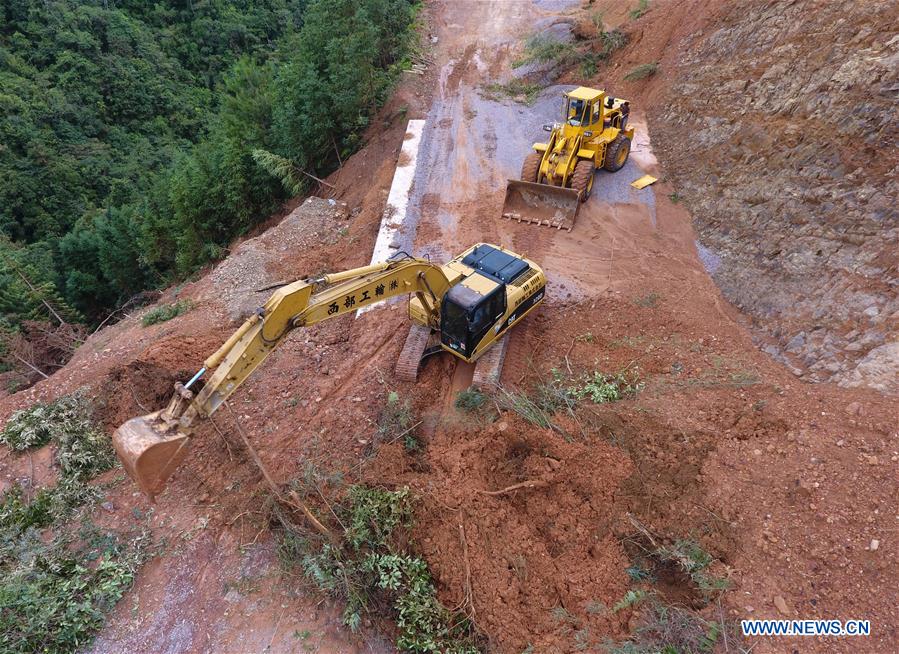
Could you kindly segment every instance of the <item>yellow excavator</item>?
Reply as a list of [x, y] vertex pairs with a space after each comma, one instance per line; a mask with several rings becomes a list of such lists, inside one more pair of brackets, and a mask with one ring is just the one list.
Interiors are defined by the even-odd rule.
[[596, 170], [601, 167], [610, 172], [616, 172], [626, 165], [635, 129], [627, 126], [630, 109], [628, 100], [613, 97], [602, 90], [580, 87], [563, 94], [562, 123], [542, 126], [544, 130], [551, 133], [548, 142], [533, 144], [533, 151], [524, 159], [520, 180], [509, 180], [502, 212], [503, 218], [572, 230], [581, 205], [591, 194]]
[[[475, 362], [500, 341], [504, 344], [506, 333], [544, 300], [546, 276], [536, 263], [496, 245], [478, 243], [442, 266], [401, 253], [386, 262], [290, 283], [278, 289], [204, 364], [187, 384], [175, 383], [175, 394], [165, 409], [127, 421], [113, 434], [113, 445], [128, 474], [151, 499], [164, 489], [167, 480], [187, 454], [195, 420], [210, 417], [284, 339], [293, 329], [305, 327], [361, 309], [388, 298], [410, 294], [409, 315], [413, 324], [397, 365], [397, 377], [414, 380], [422, 357], [435, 351], [447, 351], [466, 362]], [[436, 338], [438, 345], [427, 347]]]

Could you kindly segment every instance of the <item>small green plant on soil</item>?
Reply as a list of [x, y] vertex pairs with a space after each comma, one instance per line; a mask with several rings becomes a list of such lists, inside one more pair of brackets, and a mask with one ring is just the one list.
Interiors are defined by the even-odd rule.
[[91, 477], [111, 467], [114, 460], [108, 437], [92, 422], [89, 403], [82, 394], [73, 394], [46, 405], [39, 405], [12, 415], [3, 433], [3, 441], [17, 443], [21, 449], [48, 442], [54, 443], [60, 475], [56, 486], [36, 490], [15, 483], [0, 496], [0, 650], [12, 654], [38, 652], [73, 652], [84, 647], [103, 623], [104, 617], [130, 585], [146, 549], [146, 534], [124, 541], [115, 534], [105, 532], [90, 523], [88, 517], [102, 496], [101, 489], [87, 482]]
[[673, 545], [660, 547], [656, 551], [656, 555], [663, 560], [675, 562], [689, 577], [707, 600], [730, 587], [729, 579], [711, 574], [709, 568], [714, 561], [714, 557], [704, 550], [701, 546], [691, 539], [678, 539]]
[[396, 644], [401, 651], [420, 653], [474, 654], [480, 650], [476, 646], [473, 626], [467, 618], [444, 607], [437, 598], [435, 586], [424, 560], [407, 549], [413, 514], [413, 498], [407, 487], [395, 491], [356, 485], [349, 488], [346, 500], [332, 507], [339, 522], [344, 528], [339, 538], [333, 542], [308, 540], [288, 526], [281, 543], [282, 560], [291, 566], [299, 566], [305, 575], [321, 589], [346, 601], [343, 622], [354, 631], [359, 629], [364, 615], [376, 607], [387, 607], [398, 628]]
[[501, 97], [507, 97], [517, 102], [520, 102], [528, 106], [532, 105], [536, 100], [543, 88], [541, 85], [523, 80], [518, 78], [514, 78], [507, 83], [493, 83], [489, 84], [484, 87], [487, 97], [495, 100]]
[[721, 623], [706, 620], [695, 612], [680, 607], [665, 605], [654, 600], [643, 614], [641, 622], [631, 639], [622, 643], [606, 642], [606, 650], [612, 654], [703, 654], [713, 652], [716, 644], [721, 635], [723, 627]]
[[615, 373], [611, 374], [606, 374], [595, 370], [591, 375], [582, 378], [577, 385], [569, 388], [570, 394], [578, 400], [589, 399], [593, 402], [598, 404], [618, 401], [625, 398], [634, 396], [644, 388], [644, 383], [638, 380], [636, 371]]
[[455, 407], [460, 410], [470, 413], [474, 413], [480, 411], [487, 403], [490, 398], [476, 387], [471, 387], [458, 393], [455, 402]]
[[627, 591], [623, 598], [614, 604], [611, 610], [616, 613], [624, 609], [633, 607], [641, 603], [649, 597], [650, 593], [647, 591], [639, 589], [636, 590], [632, 589]]
[[414, 432], [416, 425], [416, 418], [410, 400], [400, 400], [398, 393], [391, 391], [388, 395], [387, 402], [380, 414], [377, 425], [378, 442], [390, 443], [402, 438], [405, 450], [412, 452], [421, 448], [421, 443]]
[[656, 292], [651, 292], [649, 293], [634, 299], [634, 303], [638, 306], [645, 308], [655, 308], [658, 304], [662, 296]]
[[635, 564], [626, 568], [626, 572], [632, 581], [639, 583], [644, 582], [649, 582], [654, 581], [653, 573], [639, 564]]
[[172, 304], [157, 306], [148, 311], [141, 320], [142, 326], [146, 327], [167, 321], [172, 319], [187, 312], [193, 308], [193, 304], [187, 300], [180, 300]]
[[659, 64], [656, 62], [638, 65], [633, 69], [623, 78], [628, 81], [636, 81], [648, 78], [656, 74], [659, 68]]
[[645, 15], [649, 9], [649, 0], [639, 0], [637, 7], [631, 10], [629, 13], [630, 18], [635, 20]]

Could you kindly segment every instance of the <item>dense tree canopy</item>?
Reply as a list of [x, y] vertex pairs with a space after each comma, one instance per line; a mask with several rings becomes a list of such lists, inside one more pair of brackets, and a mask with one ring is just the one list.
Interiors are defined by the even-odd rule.
[[354, 148], [372, 113], [383, 100], [391, 80], [404, 55], [415, 10], [414, 0], [136, 0], [0, 0], [0, 326], [13, 329], [19, 321], [47, 315], [42, 293], [69, 318], [95, 322], [134, 293], [171, 282], [222, 254], [232, 239], [266, 217], [286, 193], [280, 179], [259, 162], [278, 160], [323, 175]]

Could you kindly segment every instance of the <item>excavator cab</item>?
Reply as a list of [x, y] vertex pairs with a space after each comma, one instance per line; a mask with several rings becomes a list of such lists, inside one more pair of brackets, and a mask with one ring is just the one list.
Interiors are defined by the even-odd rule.
[[509, 314], [509, 291], [508, 284], [520, 279], [532, 269], [527, 261], [506, 251], [488, 244], [479, 244], [461, 260], [462, 264], [471, 268], [474, 272], [446, 292], [441, 305], [441, 342], [446, 348], [468, 360], [478, 355], [503, 334], [505, 330], [527, 311], [528, 307], [513, 305], [517, 309]]
[[506, 314], [506, 296], [505, 285], [478, 273], [474, 273], [468, 278], [448, 291], [442, 305], [441, 340], [444, 345], [468, 358], [493, 325]]

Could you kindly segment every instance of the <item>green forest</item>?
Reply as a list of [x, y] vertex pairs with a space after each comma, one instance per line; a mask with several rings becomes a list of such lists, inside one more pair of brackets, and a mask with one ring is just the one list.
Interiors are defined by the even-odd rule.
[[0, 333], [15, 334], [29, 320], [97, 325], [115, 308], [142, 291], [172, 284], [225, 254], [230, 241], [267, 217], [286, 196], [299, 191], [295, 170], [324, 176], [357, 147], [363, 132], [407, 56], [417, 9], [416, 0], [38, 0], [0, 0]]

